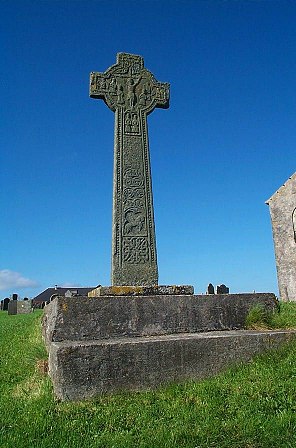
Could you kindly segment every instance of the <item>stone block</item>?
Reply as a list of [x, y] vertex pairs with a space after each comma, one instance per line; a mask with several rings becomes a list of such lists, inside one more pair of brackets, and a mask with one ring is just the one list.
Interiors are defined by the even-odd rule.
[[244, 328], [245, 320], [251, 307], [259, 303], [268, 310], [277, 310], [278, 303], [274, 294], [264, 293], [251, 294], [201, 295], [188, 295], [133, 296], [101, 297], [97, 298], [79, 297], [66, 298], [61, 296], [56, 298], [45, 308], [43, 324], [43, 332], [46, 343], [62, 341], [82, 341], [115, 338], [153, 336], [158, 335], [240, 329]]
[[88, 341], [75, 341], [55, 342], [51, 344], [49, 355], [49, 372], [53, 381], [54, 391], [57, 397], [63, 400], [80, 400], [97, 396], [101, 394], [123, 390], [137, 390], [154, 388], [163, 384], [182, 381], [189, 379], [200, 379], [213, 375], [238, 362], [250, 360], [254, 355], [276, 348], [284, 342], [295, 339], [296, 331], [242, 331], [217, 332], [186, 334], [164, 335], [160, 336]]
[[17, 300], [11, 300], [8, 304], [8, 315], [16, 315], [17, 313]]
[[190, 285], [157, 285], [153, 286], [107, 286], [109, 287], [100, 286], [96, 288], [88, 293], [88, 297], [113, 296], [143, 296], [166, 295], [190, 295], [194, 293], [194, 288]]
[[33, 309], [32, 306], [32, 302], [31, 300], [27, 300], [25, 301], [17, 301], [17, 314], [27, 314], [31, 313]]

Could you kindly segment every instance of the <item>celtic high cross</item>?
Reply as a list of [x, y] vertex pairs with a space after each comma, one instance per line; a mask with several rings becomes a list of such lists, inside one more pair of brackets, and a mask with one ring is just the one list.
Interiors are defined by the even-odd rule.
[[92, 72], [90, 78], [90, 97], [104, 100], [108, 107], [115, 112], [114, 172], [113, 195], [112, 272], [112, 285], [129, 285], [151, 286], [158, 284], [158, 276], [153, 207], [147, 123], [147, 117], [156, 107], [163, 108], [169, 108], [169, 84], [157, 82], [152, 73], [145, 68], [143, 58], [139, 56], [120, 52], [117, 56], [117, 63], [110, 67], [105, 73]]

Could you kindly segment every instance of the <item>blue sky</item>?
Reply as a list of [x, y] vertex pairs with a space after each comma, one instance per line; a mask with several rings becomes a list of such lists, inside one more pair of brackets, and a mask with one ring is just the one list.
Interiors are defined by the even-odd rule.
[[209, 1], [111, 1], [70, 0], [48, 1], [2, 1], [0, 5], [1, 21], [1, 155], [1, 217], [0, 294], [2, 298], [15, 292], [30, 298], [51, 285], [91, 286], [110, 284], [113, 149], [114, 115], [103, 102], [90, 99], [88, 95], [89, 72], [104, 71], [115, 62], [117, 51], [143, 55], [146, 66], [159, 81], [171, 83], [171, 101], [169, 110], [155, 110], [148, 118], [159, 273], [159, 284], [193, 284], [196, 292], [205, 292], [208, 282], [228, 284], [231, 292], [260, 291], [278, 292], [270, 218], [266, 200], [295, 172], [296, 124], [296, 1]]

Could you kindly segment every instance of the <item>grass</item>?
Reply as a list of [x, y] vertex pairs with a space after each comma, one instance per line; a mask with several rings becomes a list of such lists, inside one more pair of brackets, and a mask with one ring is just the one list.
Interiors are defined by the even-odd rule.
[[250, 329], [279, 329], [283, 328], [288, 329], [296, 329], [296, 302], [280, 302], [279, 307], [279, 312], [267, 312], [261, 305], [257, 305], [252, 308], [249, 313], [246, 320], [246, 327]]
[[151, 392], [122, 393], [78, 403], [63, 403], [54, 399], [49, 378], [41, 374], [36, 367], [38, 361], [47, 357], [41, 338], [40, 326], [41, 312], [25, 315], [8, 316], [6, 312], [0, 312], [0, 448], [7, 448], [171, 448], [296, 448], [296, 342], [288, 344], [280, 350], [256, 358], [250, 363], [235, 367], [222, 374], [205, 381], [171, 385]]

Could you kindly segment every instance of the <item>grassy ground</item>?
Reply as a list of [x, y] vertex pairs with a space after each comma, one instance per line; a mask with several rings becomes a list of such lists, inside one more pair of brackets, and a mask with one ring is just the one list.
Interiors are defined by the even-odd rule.
[[279, 329], [283, 328], [288, 329], [296, 329], [296, 302], [281, 302], [279, 306], [279, 312], [275, 312], [273, 313], [265, 311], [262, 306], [258, 305], [253, 307], [250, 311], [248, 315], [246, 320], [246, 324], [247, 328], [252, 329]]
[[[291, 448], [296, 448], [296, 343], [292, 343], [275, 353], [258, 357], [252, 362], [229, 370], [225, 373], [206, 381], [172, 385], [152, 392], [126, 393], [103, 397], [92, 401], [76, 403], [62, 403], [54, 400], [49, 378], [41, 374], [36, 367], [38, 361], [47, 358], [40, 334], [40, 311], [30, 315], [8, 316], [6, 312], [0, 312], [0, 448], [129, 448], [133, 447], [146, 448]], [[289, 327], [296, 326], [296, 307], [293, 303], [292, 309], [281, 313], [290, 315]]]

